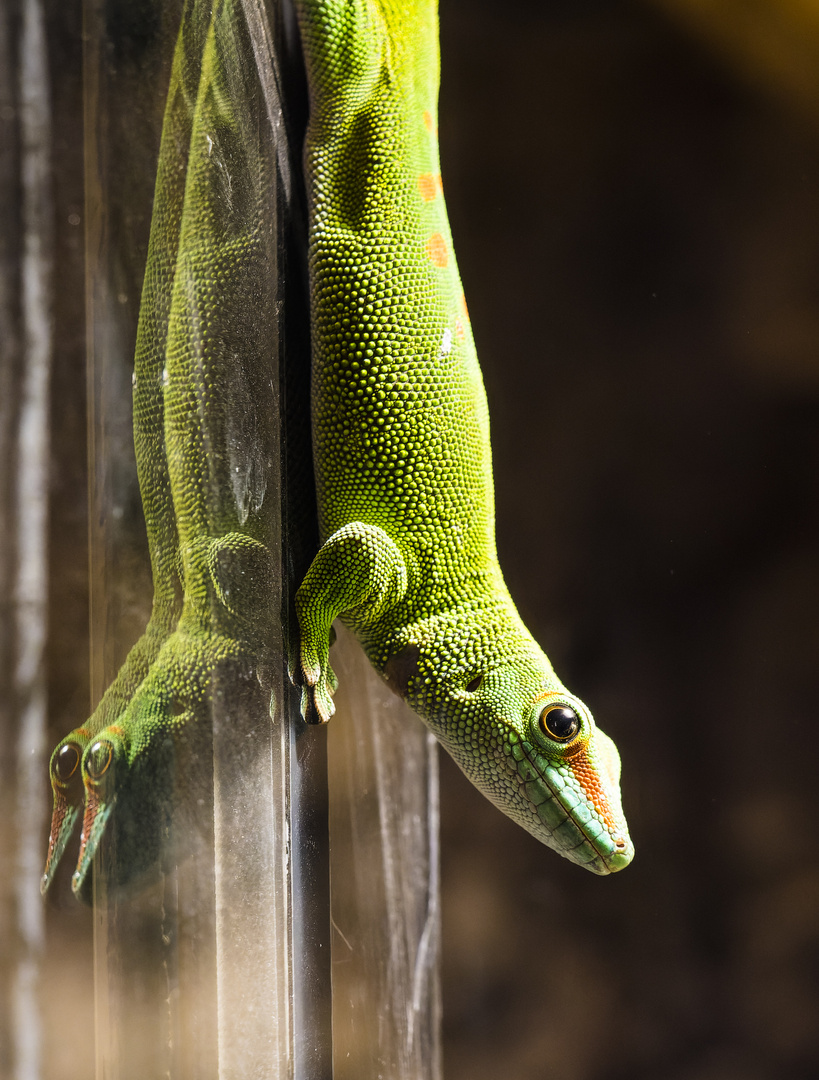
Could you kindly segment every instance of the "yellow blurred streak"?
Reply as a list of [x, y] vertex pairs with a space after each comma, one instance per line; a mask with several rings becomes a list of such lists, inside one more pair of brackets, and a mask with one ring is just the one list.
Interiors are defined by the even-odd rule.
[[791, 106], [806, 114], [815, 122], [819, 122], [819, 0], [644, 0], [648, 5], [662, 10], [703, 39], [735, 68], [741, 76], [788, 100]]

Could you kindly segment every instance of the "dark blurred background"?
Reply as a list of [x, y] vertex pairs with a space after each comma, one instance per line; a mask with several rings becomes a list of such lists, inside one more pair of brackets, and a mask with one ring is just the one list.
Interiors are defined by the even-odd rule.
[[585, 1080], [769, 1080], [819, 1077], [819, 861], [816, 856], [819, 632], [819, 13], [788, 3], [731, 4], [662, 3], [441, 0], [443, 71], [440, 128], [444, 178], [455, 242], [491, 405], [500, 558], [521, 613], [569, 686], [585, 698], [622, 751], [624, 800], [638, 855], [625, 873], [602, 881], [555, 857], [483, 802], [448, 760], [442, 760], [443, 820], [445, 1063], [447, 1077]]
[[[567, 684], [585, 699], [622, 750], [625, 805], [638, 851], [632, 867], [612, 879], [596, 879], [544, 849], [485, 802], [443, 755], [444, 1020], [446, 1078], [560, 1080], [805, 1080], [819, 1076], [819, 873], [813, 838], [817, 816], [817, 598], [819, 571], [819, 16], [794, 1], [701, 5], [692, 0], [441, 0], [443, 75], [440, 125], [444, 178], [455, 241], [492, 410], [500, 555], [514, 598]], [[56, 741], [87, 709], [87, 613], [83, 385], [81, 38], [78, 5], [48, 3], [54, 76], [58, 266], [52, 539], [51, 714]], [[90, 977], [89, 913], [73, 903], [65, 882], [48, 909], [53, 939], [81, 985]], [[48, 1059], [60, 1062], [60, 1033], [92, 1022], [88, 997], [53, 1011]], [[60, 1077], [89, 1076], [94, 1046], [89, 1025], [88, 1062], [64, 1062]], [[136, 21], [155, 5], [135, 2], [128, 10]]]

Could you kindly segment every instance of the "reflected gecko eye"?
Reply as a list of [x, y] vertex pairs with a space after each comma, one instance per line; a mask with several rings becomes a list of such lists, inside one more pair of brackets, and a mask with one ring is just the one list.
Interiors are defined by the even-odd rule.
[[92, 780], [97, 780], [106, 772], [111, 763], [113, 756], [113, 749], [111, 744], [106, 741], [97, 741], [91, 748], [88, 754], [86, 765], [86, 769], [89, 776]]
[[547, 737], [559, 742], [569, 742], [577, 735], [581, 727], [580, 719], [574, 710], [564, 705], [554, 705], [544, 709], [539, 718], [540, 728]]
[[67, 743], [61, 747], [56, 756], [53, 765], [53, 771], [57, 780], [65, 785], [75, 773], [82, 757], [79, 748], [75, 743]]

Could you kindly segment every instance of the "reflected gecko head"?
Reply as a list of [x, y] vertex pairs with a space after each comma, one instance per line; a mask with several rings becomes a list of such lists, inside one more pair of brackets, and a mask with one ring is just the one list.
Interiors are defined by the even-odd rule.
[[[269, 722], [270, 690], [264, 652], [246, 654], [220, 637], [191, 636], [169, 639], [139, 685], [129, 692], [124, 707], [122, 686], [105, 696], [91, 718], [58, 745], [50, 761], [54, 804], [48, 859], [41, 887], [44, 892], [50, 884], [78, 820], [82, 821], [79, 855], [71, 887], [83, 901], [92, 897], [92, 869], [95, 865], [109, 895], [132, 891], [160, 876], [165, 869], [210, 842], [213, 815], [207, 811], [213, 796], [213, 732], [216, 721], [222, 731], [234, 731], [239, 720], [249, 717], [256, 723]], [[222, 763], [227, 774], [232, 762]]]
[[91, 900], [91, 869], [97, 856], [107, 885], [115, 890], [145, 877], [147, 871], [157, 868], [163, 835], [167, 828], [170, 811], [169, 801], [165, 794], [173, 747], [155, 739], [143, 740], [136, 744], [129, 734], [128, 715], [136, 701], [117, 723], [104, 728], [87, 742], [81, 764], [85, 801], [77, 865], [72, 880], [72, 890], [85, 901]]
[[180, 742], [188, 735], [200, 737], [206, 730], [203, 725], [191, 725], [191, 731], [181, 738], [186, 712], [184, 703], [163, 688], [162, 680], [147, 678], [117, 722], [108, 725], [87, 739], [77, 771], [81, 775], [84, 803], [78, 861], [72, 880], [72, 889], [82, 900], [91, 901], [92, 869], [96, 858], [108, 891], [118, 892], [154, 879], [160, 873], [175, 811], [191, 780], [190, 755], [180, 752]]
[[81, 762], [84, 749], [89, 739], [89, 733], [83, 728], [78, 728], [63, 739], [56, 747], [51, 758], [49, 771], [53, 795], [53, 809], [46, 864], [41, 882], [41, 891], [44, 895], [51, 882], [80, 816], [84, 800], [84, 789]]

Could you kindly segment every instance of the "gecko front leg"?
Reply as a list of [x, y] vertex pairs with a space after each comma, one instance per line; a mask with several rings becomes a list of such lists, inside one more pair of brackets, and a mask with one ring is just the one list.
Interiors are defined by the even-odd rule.
[[326, 723], [336, 710], [331, 699], [337, 682], [329, 662], [330, 637], [332, 624], [336, 617], [345, 616], [357, 626], [364, 627], [374, 622], [403, 599], [407, 591], [408, 575], [405, 560], [398, 546], [381, 527], [351, 521], [328, 538], [314, 559], [296, 595], [296, 609], [301, 638], [299, 664], [304, 684], [302, 691], [302, 714], [306, 719]]

